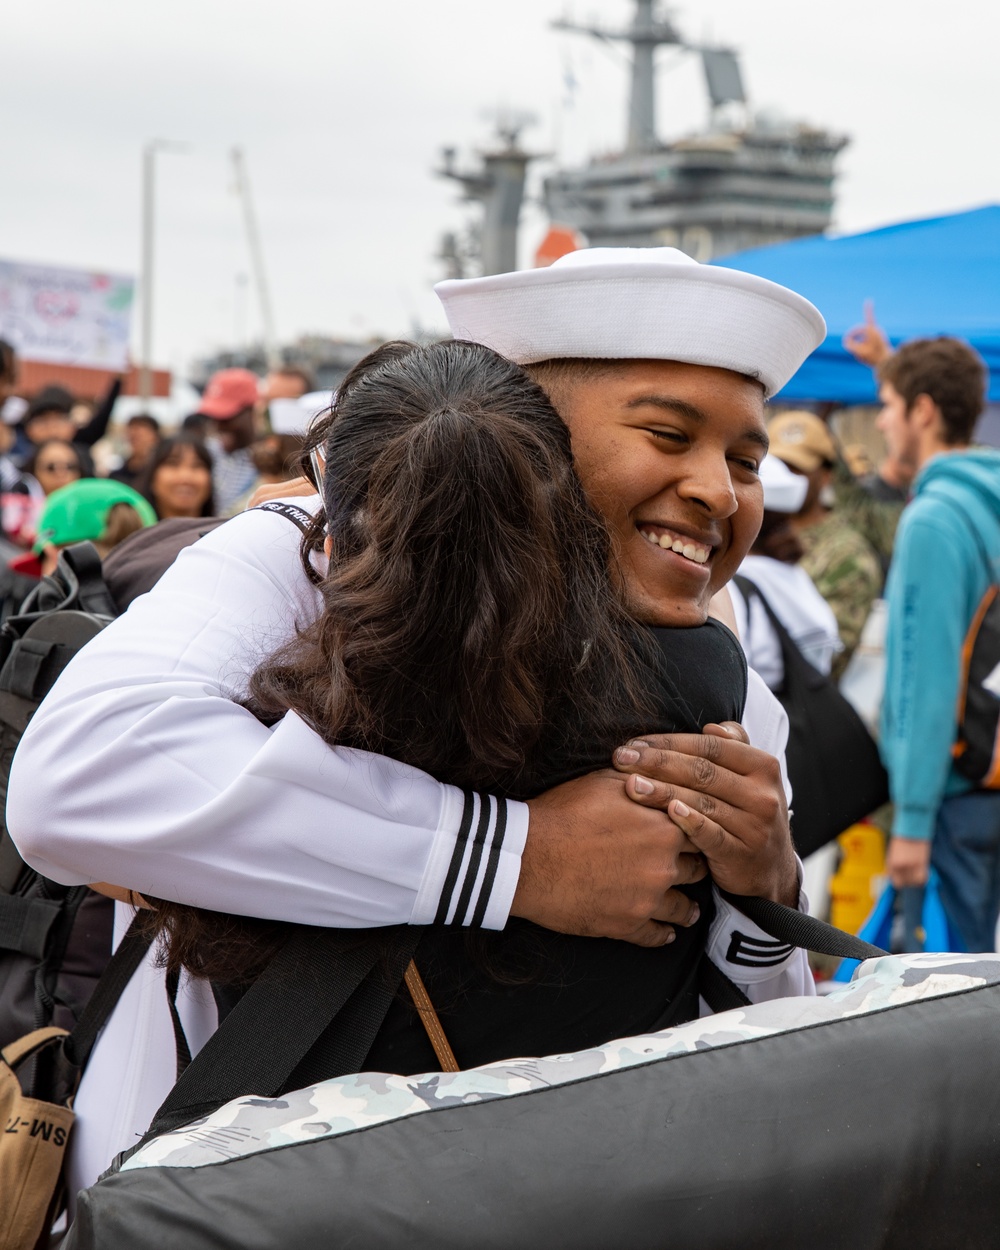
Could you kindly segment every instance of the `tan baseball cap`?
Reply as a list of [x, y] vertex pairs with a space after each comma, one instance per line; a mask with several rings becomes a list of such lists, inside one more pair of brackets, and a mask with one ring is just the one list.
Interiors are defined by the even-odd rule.
[[770, 453], [790, 467], [810, 474], [824, 462], [832, 464], [839, 458], [837, 446], [826, 424], [818, 417], [808, 411], [790, 411], [781, 414], [769, 422], [767, 427], [770, 440]]

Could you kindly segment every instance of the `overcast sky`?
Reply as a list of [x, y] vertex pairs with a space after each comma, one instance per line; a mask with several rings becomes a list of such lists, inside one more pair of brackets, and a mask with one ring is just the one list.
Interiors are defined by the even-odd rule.
[[[0, 258], [136, 273], [140, 254], [140, 153], [153, 136], [188, 142], [191, 150], [159, 157], [155, 358], [180, 369], [194, 356], [259, 332], [259, 312], [244, 279], [251, 269], [227, 152], [238, 143], [246, 152], [281, 340], [309, 330], [352, 337], [408, 332], [412, 324], [443, 325], [430, 285], [442, 275], [435, 255], [443, 229], [459, 227], [471, 209], [457, 204], [455, 187], [431, 175], [442, 145], [470, 151], [490, 136], [490, 114], [501, 108], [531, 111], [539, 120], [524, 136], [527, 146], [569, 163], [622, 145], [627, 93], [624, 52], [547, 28], [560, 14], [624, 25], [632, 13], [631, 0], [505, 0], [495, 5], [457, 0], [280, 0], [12, 0], [4, 9], [0, 46]], [[1000, 6], [981, 0], [848, 0], [832, 5], [799, 0], [689, 0], [673, 9], [685, 34], [739, 47], [753, 105], [851, 134], [852, 144], [841, 157], [837, 227], [851, 230], [999, 201], [997, 52]], [[698, 64], [668, 48], [659, 53], [659, 126], [666, 139], [704, 124], [707, 110]], [[545, 229], [540, 210], [529, 205], [521, 238], [525, 264]]]

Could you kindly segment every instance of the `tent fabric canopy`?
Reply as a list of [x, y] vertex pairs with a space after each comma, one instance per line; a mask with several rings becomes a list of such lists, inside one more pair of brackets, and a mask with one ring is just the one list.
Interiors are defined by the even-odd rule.
[[721, 259], [718, 264], [766, 277], [793, 289], [813, 301], [827, 320], [829, 334], [776, 398], [780, 402], [834, 401], [843, 404], [871, 404], [878, 400], [872, 371], [854, 360], [841, 344], [845, 333], [863, 320], [865, 300], [874, 300], [875, 317], [894, 345], [909, 339], [946, 334], [967, 339], [983, 357], [990, 371], [989, 402], [1000, 402], [1000, 205], [992, 205], [966, 212], [902, 223], [858, 234], [829, 238], [820, 236], [747, 251]]

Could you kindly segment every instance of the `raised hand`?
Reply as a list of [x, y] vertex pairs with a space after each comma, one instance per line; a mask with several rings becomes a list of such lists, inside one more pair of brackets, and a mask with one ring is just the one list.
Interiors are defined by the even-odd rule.
[[873, 300], [866, 300], [864, 306], [864, 322], [848, 331], [842, 341], [844, 348], [860, 362], [873, 368], [878, 368], [892, 353], [892, 347], [885, 333], [875, 320]]

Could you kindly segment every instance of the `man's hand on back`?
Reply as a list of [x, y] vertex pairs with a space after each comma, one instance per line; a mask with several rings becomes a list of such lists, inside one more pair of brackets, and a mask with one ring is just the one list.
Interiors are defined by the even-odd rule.
[[511, 914], [559, 932], [621, 939], [646, 947], [662, 946], [674, 940], [674, 925], [692, 925], [698, 917], [697, 905], [675, 886], [692, 883], [706, 876], [705, 861], [689, 840], [661, 811], [639, 807], [627, 797], [625, 779], [610, 770], [569, 781], [529, 801], [529, 830]]
[[615, 753], [615, 767], [629, 776], [626, 789], [635, 802], [664, 812], [706, 858], [713, 879], [721, 888], [736, 894], [763, 897], [796, 907], [799, 893], [797, 866], [790, 834], [787, 808], [777, 759], [750, 746], [743, 728], [731, 722], [724, 726], [707, 726], [703, 734], [650, 735], [625, 745]]

